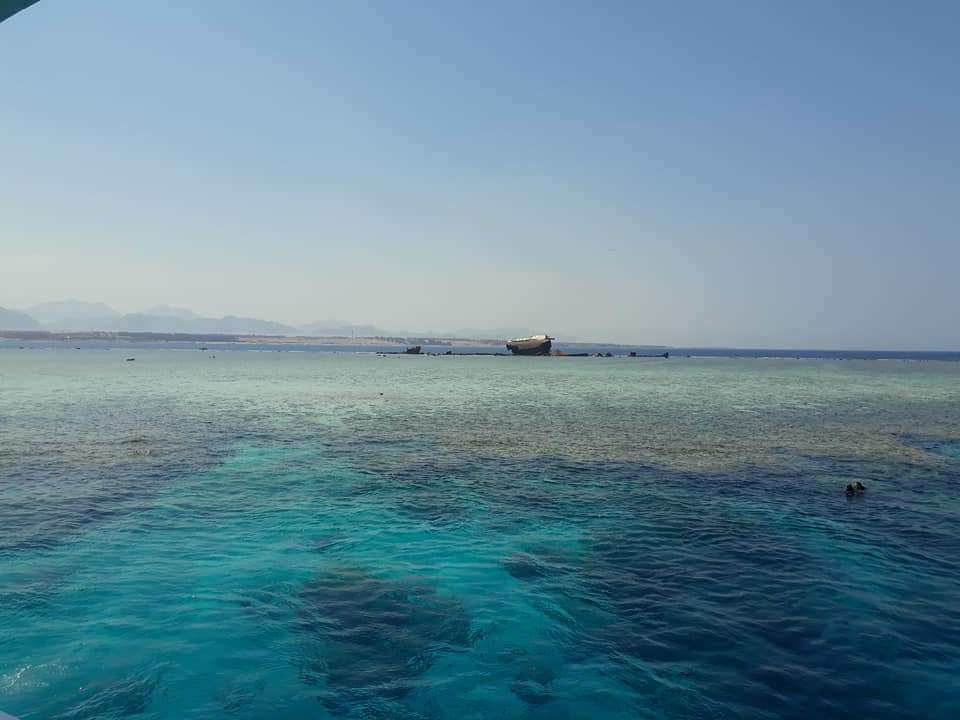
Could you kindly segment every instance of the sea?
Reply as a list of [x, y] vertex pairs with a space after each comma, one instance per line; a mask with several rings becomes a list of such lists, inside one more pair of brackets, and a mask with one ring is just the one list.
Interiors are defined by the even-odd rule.
[[[960, 710], [960, 354], [674, 350], [670, 358], [377, 355], [371, 347], [170, 344], [6, 341], [0, 344], [0, 710], [23, 720], [360, 719], [394, 720], [851, 718], [955, 720]], [[867, 490], [848, 497], [845, 487], [859, 480]]]

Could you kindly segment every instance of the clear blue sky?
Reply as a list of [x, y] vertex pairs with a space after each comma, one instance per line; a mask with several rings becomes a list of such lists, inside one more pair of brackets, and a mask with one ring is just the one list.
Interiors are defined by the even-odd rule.
[[0, 25], [0, 305], [14, 307], [66, 297], [107, 302], [126, 312], [165, 302], [212, 314], [249, 314], [294, 323], [331, 317], [410, 329], [525, 327], [571, 337], [675, 344], [960, 349], [960, 4], [952, 2], [615, 2], [380, 2], [44, 0]]

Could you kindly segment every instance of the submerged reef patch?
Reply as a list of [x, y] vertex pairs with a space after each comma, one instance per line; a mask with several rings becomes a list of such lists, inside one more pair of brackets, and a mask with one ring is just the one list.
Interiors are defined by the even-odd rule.
[[147, 712], [161, 679], [161, 670], [155, 668], [138, 671], [119, 681], [111, 683], [100, 683], [84, 688], [78, 693], [81, 697], [78, 703], [64, 712], [55, 716], [54, 720], [101, 720], [107, 718], [122, 718], [142, 715]]
[[356, 567], [337, 567], [324, 572], [306, 583], [293, 599], [295, 611], [294, 627], [304, 646], [300, 676], [309, 684], [325, 684], [328, 692], [322, 702], [334, 714], [346, 715], [350, 705], [372, 699], [399, 700], [416, 687], [417, 679], [431, 667], [438, 653], [467, 649], [473, 642], [469, 617], [461, 601], [422, 582], [382, 578]]

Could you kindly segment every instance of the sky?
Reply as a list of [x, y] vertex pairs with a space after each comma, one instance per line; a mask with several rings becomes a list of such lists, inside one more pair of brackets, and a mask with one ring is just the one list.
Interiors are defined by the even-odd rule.
[[0, 306], [16, 308], [66, 298], [105, 302], [126, 313], [167, 302], [209, 315], [242, 314], [296, 324], [331, 318], [413, 330], [518, 327], [572, 339], [675, 345], [960, 350], [960, 42], [960, 4], [949, 2], [605, 2], [346, 2], [219, 0], [162, 2], [42, 0], [0, 25]]

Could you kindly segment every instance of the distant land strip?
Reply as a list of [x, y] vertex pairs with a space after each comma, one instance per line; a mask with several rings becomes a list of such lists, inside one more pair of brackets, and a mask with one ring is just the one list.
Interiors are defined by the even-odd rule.
[[[239, 343], [301, 344], [312, 345], [405, 345], [444, 346], [501, 346], [505, 342], [501, 339], [479, 338], [376, 336], [355, 337], [349, 336], [300, 336], [241, 334], [209, 334], [107, 331], [54, 332], [29, 330], [0, 330], [0, 339], [32, 341], [92, 341], [156, 342]], [[627, 345], [612, 343], [596, 343], [570, 342], [562, 344], [567, 347], [591, 347], [664, 349], [668, 346], [654, 345]]]
[[[167, 341], [211, 343], [273, 343], [296, 344], [339, 344], [352, 345], [375, 344], [402, 344], [415, 341], [421, 344], [453, 344], [456, 339], [391, 337], [381, 336], [374, 337], [320, 336], [294, 336], [243, 334], [228, 334], [216, 333], [212, 334], [117, 331], [92, 331], [58, 332], [19, 330], [0, 330], [0, 338], [24, 340], [71, 341], [115, 341], [134, 342], [138, 341], [151, 342], [163, 342]], [[480, 344], [500, 344], [500, 340], [473, 340], [469, 342]]]

